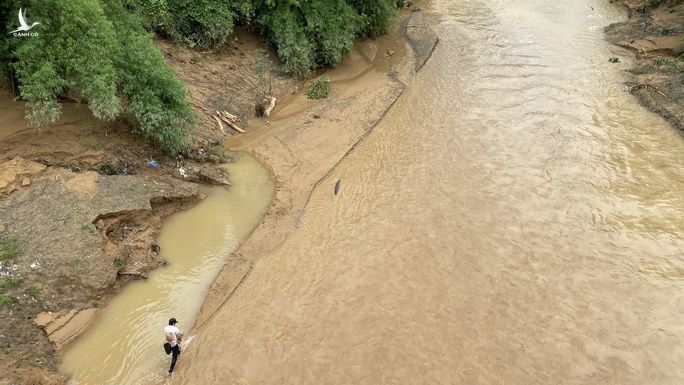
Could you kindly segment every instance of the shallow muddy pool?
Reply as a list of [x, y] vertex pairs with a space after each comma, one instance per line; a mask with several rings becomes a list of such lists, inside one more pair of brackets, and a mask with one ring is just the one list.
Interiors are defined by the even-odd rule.
[[232, 185], [228, 187], [206, 187], [201, 191], [208, 196], [195, 207], [171, 216], [164, 224], [159, 240], [162, 256], [169, 262], [168, 266], [152, 272], [147, 280], [131, 283], [100, 313], [94, 325], [64, 353], [62, 370], [73, 375], [72, 383], [80, 385], [129, 385], [164, 381], [169, 359], [162, 350], [163, 336], [162, 329], [170, 317], [178, 318], [180, 329], [189, 331], [209, 285], [227, 258], [254, 229], [265, 212], [272, 198], [274, 182], [269, 172], [251, 157], [241, 154], [238, 160], [225, 166], [231, 176]]

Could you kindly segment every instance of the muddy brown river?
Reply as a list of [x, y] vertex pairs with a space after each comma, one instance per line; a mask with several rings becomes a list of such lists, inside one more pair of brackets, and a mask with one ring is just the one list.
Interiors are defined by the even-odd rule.
[[[298, 228], [277, 251], [259, 261], [249, 278], [200, 332], [181, 359], [176, 384], [683, 384], [684, 374], [684, 140], [666, 122], [641, 107], [623, 85], [631, 56], [604, 41], [603, 26], [624, 19], [624, 12], [605, 1], [491, 0], [434, 0], [431, 14], [441, 41], [430, 60], [380, 125], [314, 192]], [[621, 56], [622, 64], [610, 64], [608, 57]], [[341, 180], [339, 194], [332, 194], [336, 181]]]

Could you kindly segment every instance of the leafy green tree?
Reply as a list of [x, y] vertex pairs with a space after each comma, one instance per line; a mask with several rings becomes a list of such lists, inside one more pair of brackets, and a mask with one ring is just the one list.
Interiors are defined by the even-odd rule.
[[[125, 111], [136, 118], [138, 131], [157, 145], [171, 153], [184, 149], [194, 122], [194, 116], [185, 98], [184, 88], [164, 61], [163, 57], [144, 28], [139, 16], [127, 12], [119, 0], [33, 0], [27, 2], [27, 19], [41, 22], [35, 29], [39, 35], [28, 37], [11, 37], [0, 47], [3, 66], [18, 83], [19, 94], [27, 105], [27, 118], [38, 127], [55, 122], [62, 112], [57, 98], [63, 95], [86, 100], [95, 117], [107, 121], [115, 118]], [[0, 10], [6, 13], [18, 12], [20, 4], [15, 0], [12, 5]], [[6, 23], [4, 34], [14, 29], [16, 25], [16, 21]]]
[[234, 25], [237, 21], [248, 22], [253, 14], [251, 0], [123, 0], [126, 8], [138, 13], [143, 16], [143, 22], [146, 28], [185, 44], [200, 49], [212, 48], [223, 44], [233, 31]]
[[207, 0], [167, 0], [172, 21], [168, 23], [171, 27], [169, 31], [174, 38], [180, 41], [185, 41], [188, 45], [203, 49], [214, 47], [224, 43], [226, 39], [233, 31], [235, 14], [227, 1]]
[[398, 14], [397, 9], [398, 0], [346, 0], [356, 11], [360, 16], [360, 24], [358, 30], [360, 37], [370, 37], [379, 35], [388, 32], [391, 25]]
[[342, 0], [309, 1], [284, 0], [286, 1], [263, 0], [255, 2], [256, 20], [261, 29], [275, 46], [280, 57], [284, 62], [283, 71], [302, 77], [315, 68], [328, 65], [336, 66], [352, 47], [358, 24], [358, 16], [352, 7]]
[[169, 153], [177, 153], [185, 149], [196, 120], [195, 116], [185, 97], [185, 90], [182, 83], [177, 79], [174, 72], [166, 63], [161, 53], [153, 43], [152, 38], [143, 28], [139, 16], [128, 13], [117, 0], [107, 0], [107, 11], [114, 21], [119, 41], [118, 49], [115, 53], [115, 62], [120, 82], [121, 95], [127, 102], [127, 111], [135, 117], [138, 123], [138, 131]]
[[97, 118], [108, 120], [115, 118], [121, 111], [121, 106], [116, 94], [116, 71], [114, 67], [112, 54], [117, 44], [115, 33], [112, 24], [107, 19], [99, 2], [95, 0], [77, 0], [66, 2], [55, 0], [33, 1], [34, 5], [27, 14], [29, 20], [40, 20], [41, 25], [37, 26], [38, 36], [10, 38], [9, 48], [13, 51], [14, 60], [12, 66], [18, 80], [21, 97], [27, 101], [28, 111], [27, 116], [34, 125], [39, 126], [54, 122], [62, 112], [56, 97], [63, 93], [69, 93], [74, 97], [88, 99], [90, 109]]

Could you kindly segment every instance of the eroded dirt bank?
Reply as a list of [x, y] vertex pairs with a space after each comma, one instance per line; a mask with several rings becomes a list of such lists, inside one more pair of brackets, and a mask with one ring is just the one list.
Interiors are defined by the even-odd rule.
[[629, 20], [613, 24], [606, 28], [606, 34], [610, 42], [628, 49], [634, 53], [636, 61], [630, 71], [635, 77], [629, 82], [630, 90], [646, 107], [666, 118], [672, 125], [680, 130], [684, 130], [684, 2], [675, 0], [643, 2], [644, 1], [624, 0], [619, 2], [629, 11]]

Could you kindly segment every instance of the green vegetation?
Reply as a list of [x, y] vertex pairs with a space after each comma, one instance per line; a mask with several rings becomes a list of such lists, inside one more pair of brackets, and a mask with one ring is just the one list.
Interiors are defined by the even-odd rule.
[[125, 258], [119, 255], [120, 256], [116, 256], [113, 261], [113, 264], [115, 268], [120, 269], [124, 266], [125, 262]]
[[186, 45], [200, 49], [207, 49], [215, 47], [225, 42], [232, 32], [235, 24], [238, 20], [247, 21], [252, 13], [252, 5], [250, 0], [229, 0], [225, 1], [217, 0], [124, 0], [126, 7], [131, 10], [142, 15], [146, 23], [146, 28], [156, 31], [160, 35], [169, 37]]
[[272, 92], [272, 76], [273, 64], [271, 60], [268, 52], [262, 48], [258, 48], [255, 53], [255, 67], [254, 69], [259, 81], [260, 90], [262, 94], [262, 97]]
[[646, 6], [650, 8], [655, 8], [661, 6], [669, 7], [671, 8], [676, 6], [682, 3], [682, 0], [646, 0], [645, 5]]
[[342, 0], [298, 2], [294, 1], [262, 1], [258, 8], [262, 12], [256, 23], [275, 46], [279, 55], [283, 61], [283, 71], [301, 77], [306, 75], [314, 68], [327, 65], [334, 66], [340, 62], [343, 56], [350, 51], [360, 23], [359, 18], [351, 6]]
[[[153, 42], [154, 33], [198, 49], [212, 49], [224, 43], [232, 33], [236, 24], [246, 25], [264, 34], [276, 50], [285, 73], [301, 77], [320, 67], [337, 65], [351, 49], [355, 38], [373, 36], [387, 32], [397, 14], [397, 0], [62, 0], [8, 0], [0, 4], [1, 33], [8, 37], [0, 42], [0, 66], [14, 89], [27, 104], [27, 117], [33, 125], [39, 127], [55, 122], [61, 114], [60, 97], [86, 101], [94, 116], [104, 121], [115, 119], [124, 115], [132, 117], [140, 134], [170, 154], [186, 151], [190, 135], [196, 119], [185, 97], [185, 90]], [[20, 7], [26, 9], [27, 23], [40, 22], [31, 32], [37, 32], [37, 36], [21, 37], [7, 35], [18, 26], [16, 15]]]
[[0, 238], [0, 261], [10, 260], [22, 255], [23, 252], [19, 246], [17, 240], [11, 236], [7, 235]]
[[10, 279], [6, 278], [0, 278], [0, 306], [4, 306], [5, 305], [10, 304], [16, 301], [16, 297], [8, 295], [5, 294], [10, 285], [14, 286], [14, 284]]
[[206, 0], [124, 0], [127, 8], [142, 15], [146, 22], [145, 26], [161, 35], [199, 49], [210, 49], [223, 44], [233, 31], [235, 24], [253, 26], [267, 37], [276, 49], [283, 64], [283, 72], [302, 77], [319, 67], [337, 65], [345, 54], [349, 52], [356, 37], [371, 37], [387, 32], [397, 15], [397, 6], [404, 4], [402, 0]]
[[38, 295], [40, 291], [39, 290], [36, 286], [29, 286], [25, 291], [25, 293], [29, 295], [31, 297], [36, 298]]
[[309, 99], [322, 99], [327, 98], [329, 91], [329, 87], [330, 81], [328, 76], [326, 74], [319, 79], [312, 82], [308, 91], [307, 90], [307, 95]]
[[[0, 47], [0, 60], [5, 71], [18, 86], [18, 93], [27, 103], [27, 117], [33, 125], [40, 127], [56, 121], [62, 112], [57, 98], [64, 96], [79, 100], [86, 100], [94, 116], [105, 121], [114, 119], [125, 113], [135, 118], [137, 131], [169, 153], [176, 153], [185, 149], [187, 139], [195, 119], [185, 96], [184, 88], [166, 64], [160, 52], [153, 43], [151, 35], [144, 29], [140, 17], [126, 10], [119, 0], [75, 0], [66, 2], [57, 0], [35, 0], [28, 3], [27, 22], [38, 21], [42, 24], [32, 29], [38, 32], [38, 36], [6, 38]], [[5, 20], [3, 35], [17, 27], [17, 19], [15, 12], [24, 4], [17, 0], [13, 0], [0, 5], [0, 19]]]
[[653, 61], [654, 71], [671, 72], [678, 72], [684, 69], [684, 57], [681, 56], [676, 58], [658, 57]]
[[266, 108], [265, 101], [266, 95], [272, 93], [272, 72], [274, 67], [267, 50], [262, 48], [258, 48], [255, 53], [255, 61], [254, 72], [256, 73], [259, 83], [259, 89], [255, 96], [255, 113], [257, 117], [262, 117], [265, 113]]
[[23, 279], [18, 277], [13, 277], [9, 278], [5, 277], [6, 278], [0, 278], [0, 294], [2, 294], [6, 293], [7, 289], [11, 287], [14, 288], [20, 286], [23, 281]]
[[2, 294], [1, 296], [0, 294], [0, 306], [3, 306], [11, 304], [15, 302], [16, 302], [16, 298], [12, 296]]

